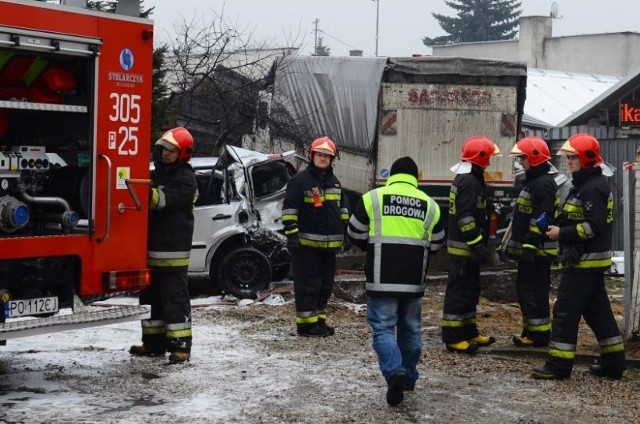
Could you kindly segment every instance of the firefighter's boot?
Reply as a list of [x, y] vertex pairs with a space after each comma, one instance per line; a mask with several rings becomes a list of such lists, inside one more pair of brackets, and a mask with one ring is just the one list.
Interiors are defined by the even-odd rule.
[[623, 378], [624, 369], [610, 369], [604, 368], [599, 364], [592, 364], [589, 369], [589, 373], [596, 376], [601, 377], [606, 377], [611, 379], [620, 380]]
[[322, 328], [316, 323], [306, 323], [302, 324], [297, 324], [297, 332], [298, 336], [305, 337], [326, 337], [330, 335], [328, 331]]
[[176, 351], [175, 352], [171, 352], [169, 356], [169, 363], [172, 364], [183, 363], [189, 361], [190, 357], [190, 353], [188, 352]]
[[319, 318], [317, 324], [318, 327], [326, 332], [328, 336], [332, 336], [336, 333], [334, 327], [328, 326], [326, 323], [326, 319]]
[[479, 346], [475, 342], [463, 341], [456, 343], [450, 343], [445, 345], [447, 350], [451, 352], [458, 352], [462, 353], [471, 354], [477, 351]]
[[534, 345], [534, 341], [525, 336], [513, 336], [512, 339], [513, 344], [517, 347], [533, 347]]
[[531, 376], [535, 379], [553, 380], [555, 379], [560, 380], [569, 378], [570, 374], [568, 373], [563, 373], [555, 371], [550, 368], [546, 364], [539, 367], [533, 368]]
[[474, 343], [480, 347], [485, 347], [490, 345], [496, 342], [495, 338], [491, 336], [481, 335], [479, 335], [469, 340], [469, 342]]
[[548, 346], [548, 340], [546, 341], [534, 340], [526, 336], [513, 336], [512, 341], [515, 346], [524, 348], [531, 347], [544, 347]]
[[131, 345], [129, 352], [130, 354], [136, 356], [164, 356], [166, 352], [163, 350], [154, 350], [147, 346], [148, 345]]

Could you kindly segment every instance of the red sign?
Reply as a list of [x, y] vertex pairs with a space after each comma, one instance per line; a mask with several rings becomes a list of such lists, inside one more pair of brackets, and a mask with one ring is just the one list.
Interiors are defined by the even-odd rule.
[[620, 101], [620, 111], [619, 118], [620, 126], [640, 126], [640, 101], [636, 100], [630, 100], [626, 101]]

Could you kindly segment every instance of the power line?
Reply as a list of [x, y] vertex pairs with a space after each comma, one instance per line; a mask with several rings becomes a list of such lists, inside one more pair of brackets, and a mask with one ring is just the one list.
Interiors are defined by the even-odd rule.
[[[320, 32], [338, 42], [348, 47], [352, 50], [360, 50], [360, 49], [345, 42], [335, 37], [323, 30], [317, 30]], [[364, 55], [365, 54], [370, 57], [375, 57], [375, 56], [362, 50]]]

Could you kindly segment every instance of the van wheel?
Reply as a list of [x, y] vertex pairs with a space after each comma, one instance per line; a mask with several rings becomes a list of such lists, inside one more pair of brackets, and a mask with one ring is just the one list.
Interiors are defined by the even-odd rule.
[[277, 282], [281, 281], [285, 279], [289, 276], [290, 266], [290, 264], [286, 264], [284, 265], [276, 266], [272, 268], [271, 273], [272, 271], [272, 280], [273, 282]]
[[269, 262], [266, 256], [256, 249], [247, 247], [242, 247], [231, 252], [224, 258], [220, 265], [219, 280], [225, 292], [231, 294], [239, 299], [253, 299], [257, 298], [259, 293], [267, 288], [271, 280], [271, 270]]

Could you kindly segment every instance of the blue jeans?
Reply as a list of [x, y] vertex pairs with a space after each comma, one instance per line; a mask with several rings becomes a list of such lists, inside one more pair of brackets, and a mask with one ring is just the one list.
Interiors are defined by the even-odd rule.
[[421, 354], [422, 343], [421, 334], [421, 298], [406, 298], [372, 296], [368, 297], [367, 320], [373, 331], [373, 347], [378, 356], [380, 370], [387, 382], [396, 373], [400, 371], [406, 372], [408, 385], [414, 385], [419, 376], [416, 366]]

